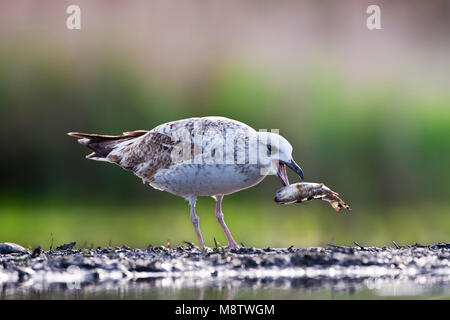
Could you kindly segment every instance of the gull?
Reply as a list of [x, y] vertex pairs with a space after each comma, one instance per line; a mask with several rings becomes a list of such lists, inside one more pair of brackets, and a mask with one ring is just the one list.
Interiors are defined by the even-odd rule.
[[284, 187], [289, 185], [286, 168], [291, 168], [303, 181], [304, 175], [302, 170], [292, 157], [292, 146], [287, 140], [275, 132], [257, 131], [244, 123], [223, 117], [210, 116], [184, 119], [162, 124], [150, 130], [140, 130], [125, 132], [121, 135], [106, 135], [69, 132], [68, 135], [78, 138], [78, 142], [94, 151], [85, 158], [112, 163], [132, 172], [145, 183], [156, 189], [168, 192], [186, 199], [190, 206], [190, 218], [195, 230], [200, 248], [205, 248], [199, 225], [199, 218], [195, 211], [197, 196], [212, 196], [216, 201], [215, 215], [226, 236], [228, 242], [227, 249], [239, 248], [225, 222], [222, 210], [222, 201], [225, 196], [258, 184], [268, 175], [278, 175]]

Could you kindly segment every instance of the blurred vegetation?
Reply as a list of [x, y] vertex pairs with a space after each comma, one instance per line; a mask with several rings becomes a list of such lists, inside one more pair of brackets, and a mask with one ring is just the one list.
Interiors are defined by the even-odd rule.
[[[288, 86], [271, 76], [270, 72], [241, 61], [225, 62], [212, 70], [192, 94], [159, 80], [148, 69], [145, 73], [124, 55], [100, 54], [94, 61], [81, 68], [79, 63], [56, 49], [34, 48], [30, 50], [4, 49], [0, 53], [0, 141], [2, 148], [0, 164], [3, 169], [0, 188], [0, 241], [15, 241], [25, 245], [49, 247], [52, 232], [57, 243], [76, 240], [79, 246], [128, 244], [141, 247], [150, 244], [165, 244], [168, 238], [175, 245], [184, 240], [194, 241], [195, 235], [190, 222], [187, 204], [180, 198], [151, 189], [131, 174], [112, 165], [84, 160], [86, 150], [65, 134], [70, 131], [117, 134], [123, 131], [152, 128], [164, 122], [195, 116], [220, 115], [244, 122], [255, 128], [278, 128], [294, 147], [294, 157], [304, 170], [307, 181], [323, 182], [340, 193], [353, 209], [349, 215], [335, 214], [326, 203], [309, 203], [305, 205], [277, 206], [271, 198], [280, 185], [278, 179], [269, 176], [261, 185], [225, 198], [224, 207], [225, 218], [237, 240], [255, 246], [322, 245], [331, 242], [350, 244], [354, 241], [367, 245], [391, 245], [391, 239], [400, 243], [446, 241], [450, 232], [449, 198], [450, 190], [450, 91], [417, 88], [391, 74], [384, 79], [354, 83], [348, 82], [338, 68], [325, 61], [312, 62], [309, 69], [290, 78]], [[225, 239], [214, 217], [214, 201], [201, 199], [197, 206], [206, 242], [212, 246], [214, 236], [225, 245]]]

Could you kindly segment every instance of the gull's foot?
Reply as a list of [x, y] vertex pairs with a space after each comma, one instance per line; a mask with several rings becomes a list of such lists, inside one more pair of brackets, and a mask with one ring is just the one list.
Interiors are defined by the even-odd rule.
[[237, 243], [233, 241], [234, 242], [230, 242], [225, 248], [225, 250], [229, 250], [234, 249], [239, 250], [237, 249], [241, 248], [241, 246], [237, 244]]
[[206, 246], [202, 248], [199, 248], [199, 249], [201, 253], [210, 253], [214, 252], [214, 249]]

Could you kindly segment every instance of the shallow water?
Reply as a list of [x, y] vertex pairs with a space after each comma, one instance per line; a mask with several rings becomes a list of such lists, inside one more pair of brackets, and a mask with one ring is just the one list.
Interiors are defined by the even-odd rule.
[[63, 283], [48, 285], [43, 284], [37, 285], [0, 285], [0, 299], [150, 299], [225, 300], [241, 299], [260, 300], [280, 299], [284, 300], [293, 299], [425, 299], [450, 299], [450, 286], [441, 284], [429, 285], [425, 284], [421, 285], [410, 281], [399, 281], [392, 279], [364, 280], [357, 285], [339, 281], [333, 284], [322, 285], [316, 284], [310, 279], [290, 279], [291, 284], [287, 285], [288, 281], [279, 279], [266, 286], [263, 280], [253, 284], [237, 280], [224, 284], [204, 286], [188, 286], [179, 281], [172, 279], [160, 279], [122, 283], [113, 281], [100, 284], [84, 284], [80, 285]]

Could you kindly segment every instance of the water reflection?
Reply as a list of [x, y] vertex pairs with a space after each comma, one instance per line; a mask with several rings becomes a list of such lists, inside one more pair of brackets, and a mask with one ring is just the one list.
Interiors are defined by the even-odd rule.
[[225, 281], [172, 278], [149, 279], [133, 281], [126, 281], [122, 280], [112, 281], [82, 283], [76, 286], [71, 283], [34, 283], [30, 281], [18, 284], [8, 283], [0, 284], [0, 299], [177, 299], [200, 300], [223, 299], [227, 300], [238, 299], [374, 299], [394, 297], [399, 298], [450, 298], [450, 287], [445, 279], [435, 279], [424, 282], [420, 279], [414, 280], [388, 277], [370, 278], [315, 279], [303, 277], [296, 278], [236, 279]]

